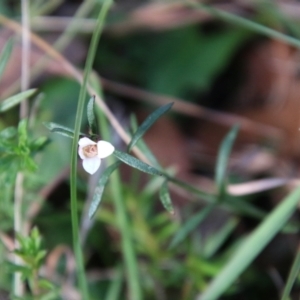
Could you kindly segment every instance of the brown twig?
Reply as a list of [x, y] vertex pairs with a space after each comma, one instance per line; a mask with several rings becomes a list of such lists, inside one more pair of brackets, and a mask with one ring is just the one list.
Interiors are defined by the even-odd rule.
[[123, 84], [114, 82], [107, 79], [101, 78], [101, 81], [104, 88], [116, 94], [129, 97], [134, 100], [141, 101], [145, 101], [152, 104], [159, 105], [163, 105], [172, 102], [174, 102], [173, 110], [183, 114], [186, 114], [190, 116], [204, 119], [215, 123], [219, 123], [228, 126], [232, 126], [238, 123], [242, 130], [253, 132], [259, 135], [272, 137], [277, 139], [281, 137], [281, 133], [280, 129], [270, 126], [252, 121], [244, 117], [241, 117], [233, 114], [220, 112], [205, 108], [197, 104], [187, 102], [177, 98], [168, 96], [160, 95], [148, 92], [138, 88]]

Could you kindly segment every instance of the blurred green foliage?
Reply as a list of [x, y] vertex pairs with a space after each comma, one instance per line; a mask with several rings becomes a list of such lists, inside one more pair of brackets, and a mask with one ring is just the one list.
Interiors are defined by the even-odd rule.
[[[266, 238], [251, 243], [247, 232], [260, 233], [259, 228], [267, 228], [263, 234], [274, 234], [282, 230], [279, 225], [290, 215], [279, 212], [266, 223], [262, 217], [270, 213], [257, 208], [256, 197], [234, 197], [226, 195], [226, 186], [231, 176], [227, 174], [227, 164], [236, 133], [234, 128], [220, 148], [220, 159], [215, 180], [219, 190], [212, 198], [220, 201], [207, 204], [199, 194], [194, 193], [193, 201], [187, 201], [182, 205], [174, 206], [175, 216], [168, 213], [158, 203], [159, 192], [165, 204], [171, 211], [167, 181], [162, 184], [162, 178], [145, 177], [150, 181], [144, 186], [144, 178], [134, 170], [119, 187], [124, 202], [125, 214], [129, 224], [130, 239], [138, 264], [138, 269], [142, 291], [145, 300], [186, 299], [195, 299], [209, 287], [237, 256], [241, 259], [242, 270], [238, 268], [229, 269], [230, 276], [221, 277], [221, 288], [231, 280], [230, 285], [223, 294], [222, 299], [275, 299], [281, 293], [276, 290], [268, 268], [251, 261], [261, 253]], [[14, 251], [25, 259], [25, 266], [14, 269], [22, 272], [28, 283], [33, 277], [51, 294], [48, 299], [63, 299], [53, 286], [67, 283], [60, 278], [75, 277], [76, 271], [67, 269], [67, 257], [58, 259], [55, 271], [59, 279], [53, 280], [53, 285], [34, 277], [44, 265], [45, 249], [50, 253], [60, 246], [72, 247], [69, 183], [68, 171], [71, 153], [71, 140], [48, 132], [42, 122], [54, 122], [73, 129], [80, 86], [73, 80], [62, 75], [42, 77], [34, 83], [38, 88], [38, 95], [29, 99], [33, 114], [28, 121], [18, 121], [18, 110], [14, 108], [0, 115], [0, 231], [13, 238], [13, 206], [15, 177], [18, 171], [24, 171], [26, 176], [23, 214], [26, 218], [34, 204], [41, 204], [40, 211], [29, 221], [38, 226], [42, 235], [34, 228], [29, 236], [18, 236], [21, 247]], [[173, 96], [189, 101], [196, 101], [197, 96], [210, 90], [217, 78], [226, 70], [237, 53], [248, 41], [258, 36], [243, 28], [212, 21], [207, 23], [191, 25], [159, 31], [143, 30], [122, 35], [115, 35], [107, 30], [101, 40], [96, 55], [94, 66], [101, 76], [136, 86], [155, 93]], [[113, 197], [116, 186], [104, 178], [108, 188], [101, 190], [102, 202], [88, 228], [87, 237], [82, 246], [89, 284], [91, 299], [125, 299], [128, 288], [128, 271], [124, 262], [121, 230]], [[85, 216], [92, 188], [95, 184], [79, 171], [77, 182], [79, 205], [78, 214]], [[10, 252], [0, 242], [0, 289], [10, 293], [12, 278], [7, 262]], [[42, 2], [33, 0], [32, 12], [56, 15], [61, 14], [59, 1]], [[7, 16], [20, 17], [18, 3], [0, 2], [0, 13]], [[160, 169], [159, 163], [141, 139], [137, 144], [156, 168]], [[112, 11], [109, 25], [113, 24], [129, 13], [125, 11]], [[11, 46], [9, 43], [1, 59], [1, 74], [9, 58]], [[278, 261], [274, 260], [271, 264], [284, 282], [286, 275]], [[292, 256], [287, 249], [279, 250], [279, 254], [291, 262]], [[247, 250], [258, 255], [247, 260], [244, 255], [248, 251], [240, 251], [248, 244]], [[82, 132], [88, 132], [88, 121], [84, 114]], [[78, 34], [77, 38], [87, 44], [90, 36]], [[50, 188], [51, 192], [43, 200], [43, 192]], [[66, 8], [70, 8], [70, 1], [61, 1]], [[12, 101], [8, 99], [11, 107], [23, 100]], [[272, 9], [272, 16], [266, 20], [277, 20]], [[71, 280], [74, 290], [78, 288], [77, 283]], [[95, 16], [97, 9], [85, 17]], [[215, 299], [219, 296], [208, 295], [208, 299]], [[264, 9], [262, 20], [269, 10]], [[82, 65], [84, 61], [76, 61], [76, 65]], [[298, 286], [299, 277], [293, 276]], [[289, 209], [296, 211], [296, 207], [290, 205]], [[71, 44], [71, 51], [78, 50]], [[103, 93], [110, 100], [109, 93]], [[293, 228], [299, 229], [298, 222]], [[40, 242], [43, 235], [43, 248]], [[183, 188], [190, 187], [188, 182]], [[282, 197], [283, 203], [288, 199]]]
[[192, 100], [196, 92], [204, 92], [208, 90], [216, 78], [227, 66], [241, 45], [251, 37], [250, 33], [244, 30], [231, 28], [218, 29], [205, 32], [200, 26], [193, 25], [188, 27], [174, 29], [157, 33], [151, 32], [133, 34], [125, 37], [104, 37], [104, 41], [99, 45], [99, 54], [96, 58], [96, 67], [99, 67], [103, 74], [122, 81], [132, 82], [141, 86], [148, 90], [158, 93], [177, 97], [185, 99]]

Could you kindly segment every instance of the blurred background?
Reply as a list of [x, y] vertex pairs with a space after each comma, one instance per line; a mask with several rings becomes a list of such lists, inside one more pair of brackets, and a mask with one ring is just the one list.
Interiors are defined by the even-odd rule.
[[[156, 122], [143, 138], [163, 167], [172, 170], [176, 177], [209, 193], [215, 193], [214, 177], [217, 157], [221, 141], [234, 125], [239, 124], [239, 132], [230, 157], [228, 167], [229, 197], [249, 203], [263, 214], [257, 215], [217, 205], [178, 243], [173, 241], [181, 226], [208, 206], [204, 200], [178, 188], [170, 189], [175, 212], [172, 216], [162, 207], [158, 199], [159, 182], [150, 176], [144, 176], [123, 165], [121, 169], [122, 189], [138, 264], [144, 299], [197, 299], [226, 263], [233, 252], [244, 239], [280, 201], [291, 190], [291, 186], [270, 182], [277, 188], [270, 190], [269, 182], [254, 186], [246, 183], [267, 178], [296, 179], [299, 175], [300, 141], [299, 132], [300, 93], [299, 52], [294, 41], [300, 37], [300, 2], [295, 0], [267, 1], [230, 0], [204, 2], [123, 0], [114, 2], [109, 12], [93, 65], [95, 80], [101, 83], [105, 101], [124, 129], [130, 132], [130, 117], [135, 114], [140, 124], [155, 108], [174, 101], [172, 110]], [[32, 137], [45, 136], [50, 138], [49, 144], [34, 157], [39, 169], [27, 177], [24, 214], [28, 217], [28, 227], [35, 225], [39, 228], [47, 254], [41, 273], [61, 288], [60, 299], [80, 300], [74, 278], [75, 273], [70, 218], [69, 168], [71, 140], [52, 134], [43, 126], [42, 122], [55, 122], [73, 129], [80, 86], [64, 64], [51, 53], [52, 46], [76, 68], [83, 70], [90, 41], [102, 1], [32, 0], [29, 8], [30, 30], [39, 37], [30, 41], [30, 86], [38, 89], [40, 95], [30, 102], [31, 114], [35, 119], [31, 131]], [[92, 299], [129, 299], [122, 256], [121, 240], [112, 199], [113, 185], [107, 188], [100, 208], [93, 221], [89, 221], [86, 212], [95, 184], [101, 173], [89, 179], [79, 164], [78, 188], [83, 246], [88, 278]], [[279, 299], [297, 250], [299, 241], [299, 215], [296, 211], [289, 228], [278, 234], [220, 299]], [[0, 82], [0, 96], [3, 100], [20, 90], [21, 58], [21, 27], [12, 25], [9, 20], [20, 23], [22, 14], [20, 1], [1, 0], [0, 13], [7, 18], [0, 18], [0, 51], [11, 37], [14, 41], [13, 52]], [[0, 196], [1, 263], [4, 267], [9, 256], [7, 250], [12, 240], [12, 180], [2, 181], [4, 194]], [[0, 129], [17, 125], [19, 116], [18, 107], [0, 115]], [[10, 292], [11, 276], [7, 269], [0, 267], [0, 288], [4, 295]], [[112, 127], [110, 140], [118, 149], [125, 150], [125, 144]], [[299, 299], [299, 277], [297, 279], [290, 299]], [[119, 284], [115, 298], [108, 298], [112, 283]], [[278, 36], [261, 28], [260, 24], [283, 34]], [[82, 131], [88, 132], [87, 122], [84, 116]], [[40, 46], [43, 40], [50, 44], [47, 49]]]

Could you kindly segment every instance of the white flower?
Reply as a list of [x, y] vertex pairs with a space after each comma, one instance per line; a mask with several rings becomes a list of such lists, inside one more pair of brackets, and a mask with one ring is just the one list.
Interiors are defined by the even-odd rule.
[[86, 137], [79, 139], [78, 145], [79, 143], [78, 153], [80, 157], [83, 161], [83, 167], [87, 173], [93, 174], [97, 171], [100, 166], [101, 162], [101, 159], [107, 157], [113, 153], [114, 151], [114, 146], [108, 142], [100, 140], [97, 143], [93, 141]]

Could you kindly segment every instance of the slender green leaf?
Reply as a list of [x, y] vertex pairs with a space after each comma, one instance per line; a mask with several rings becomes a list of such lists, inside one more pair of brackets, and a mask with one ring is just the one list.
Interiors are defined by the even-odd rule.
[[[70, 128], [60, 125], [56, 123], [50, 122], [43, 122], [44, 126], [48, 128], [51, 132], [57, 133], [67, 137], [72, 138], [74, 137], [74, 130]], [[80, 132], [80, 135], [85, 136], [85, 134]]]
[[115, 150], [113, 154], [121, 161], [128, 165], [141, 171], [152, 175], [157, 175], [161, 176], [162, 174], [162, 172], [161, 172], [155, 168], [145, 163], [126, 153]]
[[236, 227], [239, 221], [235, 218], [230, 218], [224, 225], [207, 240], [204, 246], [203, 255], [204, 253], [205, 258], [209, 258], [213, 256], [216, 253], [226, 240]]
[[282, 295], [281, 300], [288, 300], [292, 298], [289, 298], [289, 297], [292, 287], [296, 280], [299, 275], [300, 271], [300, 249], [298, 248], [297, 254], [294, 261], [288, 277], [287, 282], [284, 288]]
[[[147, 158], [149, 162], [151, 162], [152, 165], [159, 169], [161, 169], [161, 167], [159, 163], [156, 158], [152, 152], [143, 140], [144, 139], [140, 138], [137, 144], [139, 148]], [[138, 126], [137, 125], [137, 121], [135, 117], [135, 116], [132, 115], [131, 118], [131, 126], [134, 131], [137, 131]], [[127, 149], [131, 150], [131, 148], [129, 148]]]
[[196, 195], [201, 199], [205, 200], [209, 203], [215, 203], [217, 199], [215, 195], [213, 194], [209, 194], [209, 193], [198, 188], [190, 184], [180, 180], [165, 173], [162, 175], [165, 176], [168, 180], [188, 191]]
[[196, 214], [191, 218], [179, 229], [177, 233], [172, 240], [169, 247], [171, 249], [173, 248], [183, 241], [192, 231], [196, 229], [199, 224], [205, 220], [205, 219], [210, 213], [215, 206], [214, 204], [210, 204], [203, 209], [198, 213]]
[[105, 170], [101, 176], [97, 186], [95, 190], [94, 194], [89, 210], [89, 218], [92, 218], [94, 215], [99, 206], [102, 199], [104, 189], [108, 181], [111, 174], [119, 167], [120, 163], [119, 161], [117, 162], [105, 169]]
[[241, 214], [246, 216], [250, 216], [258, 219], [262, 219], [266, 216], [266, 212], [265, 212], [259, 208], [258, 208], [250, 202], [243, 199], [237, 198], [231, 198], [229, 195], [224, 202], [225, 207], [227, 207], [231, 210], [239, 214], [240, 215]]
[[4, 112], [15, 106], [24, 100], [32, 96], [36, 91], [36, 89], [29, 89], [29, 90], [19, 93], [13, 96], [8, 98], [1, 102], [0, 107], [0, 112]]
[[163, 205], [169, 213], [173, 214], [174, 212], [174, 211], [171, 198], [169, 193], [168, 184], [168, 180], [165, 180], [161, 186], [159, 194], [160, 198], [160, 199]]
[[121, 268], [118, 268], [115, 277], [110, 284], [108, 288], [108, 290], [106, 294], [105, 300], [117, 300], [121, 298], [121, 292], [123, 280], [123, 276]]
[[9, 60], [10, 56], [12, 52], [13, 41], [11, 38], [5, 45], [1, 53], [0, 58], [0, 80], [6, 67], [7, 63]]
[[44, 126], [48, 128], [51, 132], [52, 131], [56, 129], [62, 129], [67, 131], [71, 133], [72, 132], [74, 131], [72, 129], [58, 124], [53, 122], [43, 122]]
[[52, 130], [53, 133], [57, 133], [63, 136], [73, 139], [74, 136], [72, 132], [71, 134], [69, 131], [64, 130], [60, 128], [57, 128]]
[[103, 2], [92, 37], [90, 46], [88, 51], [87, 58], [84, 70], [84, 74], [79, 96], [77, 106], [76, 117], [74, 129], [74, 136], [72, 144], [71, 159], [71, 169], [70, 184], [71, 206], [71, 216], [72, 226], [73, 246], [76, 260], [78, 281], [81, 292], [81, 299], [88, 300], [90, 299], [83, 257], [82, 246], [80, 241], [79, 234], [77, 192], [77, 158], [78, 146], [77, 141], [80, 134], [80, 129], [84, 108], [87, 86], [88, 78], [91, 71], [97, 49], [107, 13], [113, 1], [108, 0]]
[[224, 192], [225, 182], [226, 172], [228, 161], [229, 156], [231, 152], [232, 147], [237, 135], [238, 131], [238, 126], [234, 126], [226, 136], [223, 140], [220, 147], [218, 156], [217, 160], [216, 169], [215, 173], [216, 173], [215, 181], [219, 192], [220, 195]]
[[163, 106], [157, 109], [146, 118], [146, 119], [140, 126], [134, 134], [128, 146], [128, 150], [131, 150], [137, 142], [153, 124], [164, 114], [172, 107], [173, 103], [169, 103], [169, 104]]
[[96, 121], [94, 108], [95, 100], [95, 96], [92, 96], [89, 101], [87, 105], [87, 116], [90, 129], [90, 134], [93, 134], [94, 130], [96, 127]]
[[198, 300], [214, 300], [219, 298], [232, 284], [238, 277], [249, 265], [282, 228], [297, 208], [300, 200], [300, 188], [297, 188], [285, 198], [282, 201], [254, 231], [243, 243], [214, 280], [211, 283], [203, 294], [198, 296]]
[[71, 138], [75, 137], [74, 136], [74, 131], [68, 127], [62, 126], [58, 124], [50, 122], [45, 122], [43, 123], [51, 132], [60, 134], [61, 135]]

